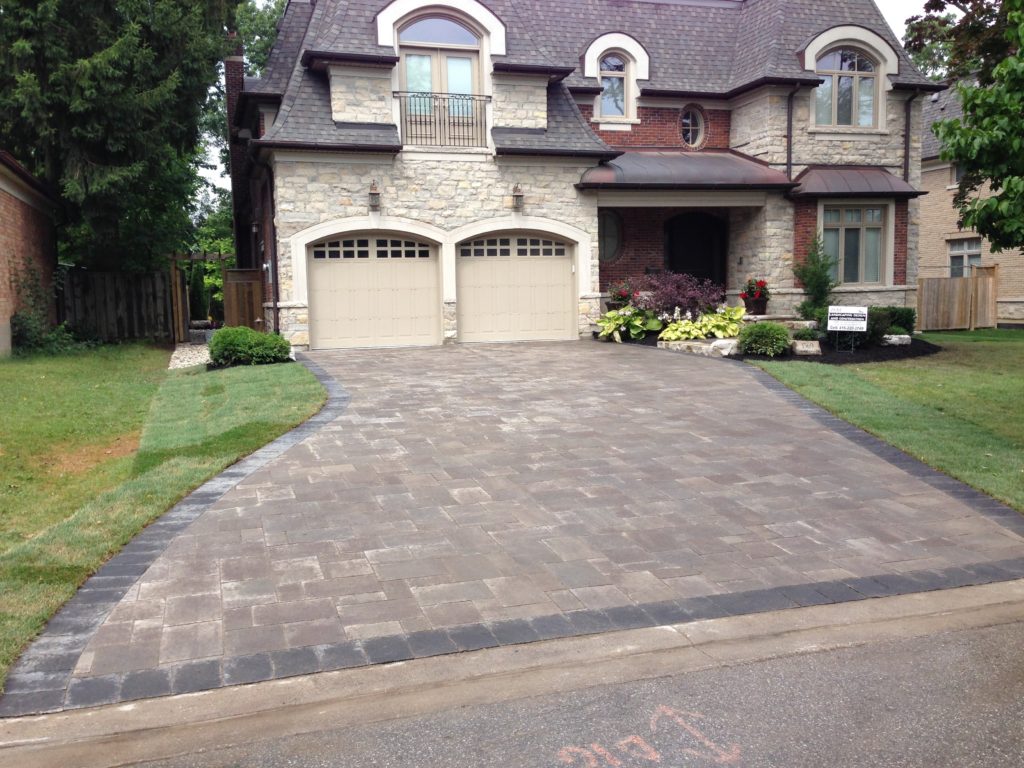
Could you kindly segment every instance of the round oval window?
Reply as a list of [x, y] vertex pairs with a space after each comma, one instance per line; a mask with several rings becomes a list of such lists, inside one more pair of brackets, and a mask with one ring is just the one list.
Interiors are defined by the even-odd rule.
[[683, 110], [682, 119], [682, 139], [687, 146], [693, 148], [699, 147], [702, 143], [704, 138], [704, 118], [701, 110], [696, 107], [688, 107]]
[[622, 222], [619, 214], [613, 211], [602, 211], [599, 216], [599, 260], [603, 262], [610, 262], [615, 260], [619, 257], [622, 243]]

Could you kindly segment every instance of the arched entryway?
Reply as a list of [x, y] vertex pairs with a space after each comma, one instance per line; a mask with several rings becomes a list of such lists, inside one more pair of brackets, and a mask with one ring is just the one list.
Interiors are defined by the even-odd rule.
[[680, 214], [668, 220], [665, 225], [665, 266], [670, 271], [710, 279], [720, 285], [725, 285], [728, 242], [728, 223], [724, 218], [712, 213], [695, 211]]

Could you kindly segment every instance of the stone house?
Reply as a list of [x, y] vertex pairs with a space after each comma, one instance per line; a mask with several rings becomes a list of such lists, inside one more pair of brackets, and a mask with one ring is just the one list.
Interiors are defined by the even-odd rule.
[[[45, 186], [35, 178], [9, 153], [0, 150], [0, 355], [9, 354], [11, 347], [10, 317], [24, 306], [25, 297], [20, 293], [27, 283], [37, 280], [45, 295], [52, 297], [53, 276], [57, 261], [53, 216], [54, 203]], [[51, 297], [49, 309], [52, 318], [56, 316]]]
[[747, 277], [766, 277], [773, 291], [771, 312], [786, 312], [802, 299], [790, 270], [819, 232], [839, 261], [840, 295], [851, 303], [913, 305], [917, 271], [922, 96], [940, 88], [917, 72], [871, 0], [484, 0], [290, 0], [263, 77], [244, 79], [240, 55], [226, 62], [239, 264], [265, 270], [267, 324], [299, 346], [330, 348], [575, 338], [590, 331], [610, 281], [655, 270], [687, 272], [721, 282], [734, 302]]
[[971, 266], [999, 265], [997, 290], [998, 298], [997, 318], [1000, 323], [1024, 323], [1024, 252], [1008, 250], [994, 254], [987, 241], [972, 230], [960, 229], [958, 222], [958, 214], [953, 204], [959, 181], [956, 165], [941, 159], [941, 144], [930, 128], [938, 120], [960, 118], [962, 112], [955, 87], [940, 93], [933, 94], [925, 100], [922, 115], [923, 131], [921, 189], [928, 193], [921, 203], [920, 261], [919, 277], [961, 277], [968, 273]]

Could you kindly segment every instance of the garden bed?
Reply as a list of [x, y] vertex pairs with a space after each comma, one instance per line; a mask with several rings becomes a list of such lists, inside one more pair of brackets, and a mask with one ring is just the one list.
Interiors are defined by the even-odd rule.
[[839, 365], [861, 364], [894, 361], [931, 355], [941, 351], [941, 347], [919, 338], [914, 338], [910, 345], [898, 346], [879, 346], [854, 350], [844, 349], [836, 350], [831, 345], [831, 340], [822, 340], [821, 345], [822, 352], [821, 356], [807, 357], [789, 355], [773, 358], [750, 355], [734, 355], [730, 359], [754, 361], [793, 362], [809, 362]]

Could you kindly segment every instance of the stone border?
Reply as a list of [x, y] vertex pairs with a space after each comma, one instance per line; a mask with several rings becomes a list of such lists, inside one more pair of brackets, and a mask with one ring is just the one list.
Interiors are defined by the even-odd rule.
[[[101, 569], [57, 615], [24, 654], [8, 678], [6, 693], [0, 700], [0, 717], [11, 717], [194, 692], [309, 674], [518, 644], [804, 607], [994, 583], [1024, 578], [1024, 557], [962, 566], [786, 586], [594, 610], [580, 610], [529, 619], [506, 620], [242, 656], [195, 661], [154, 669], [72, 680], [72, 670], [85, 646], [104, 618], [169, 543], [171, 539], [238, 482], [342, 414], [351, 399], [344, 389], [306, 356], [300, 358], [328, 390], [328, 403], [320, 413], [204, 485], [139, 535]], [[979, 514], [1024, 537], [1024, 516], [990, 497], [938, 471], [824, 410], [761, 370], [740, 361], [728, 361], [744, 367], [754, 379], [821, 424], [930, 485], [958, 499]]]
[[[0, 698], [0, 717], [57, 711], [67, 707], [76, 686], [70, 685], [74, 668], [89, 641], [112, 610], [178, 534], [240, 482], [337, 418], [348, 406], [351, 398], [338, 382], [312, 361], [300, 355], [299, 359], [326, 389], [328, 398], [323, 408], [309, 419], [228, 468], [202, 485], [144, 529], [82, 585], [75, 595], [53, 616], [12, 667]], [[90, 690], [109, 690], [109, 683], [97, 682]]]

